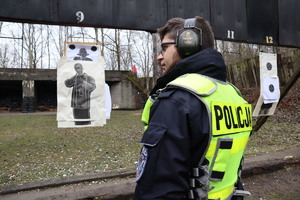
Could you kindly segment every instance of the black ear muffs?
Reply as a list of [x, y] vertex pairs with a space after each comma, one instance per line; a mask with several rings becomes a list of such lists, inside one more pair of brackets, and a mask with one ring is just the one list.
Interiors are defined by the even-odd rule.
[[202, 30], [196, 27], [195, 28], [196, 18], [189, 18], [191, 19], [186, 19], [184, 24], [184, 28], [179, 30], [177, 33], [176, 40], [176, 46], [181, 57], [184, 58], [201, 50], [202, 46]]

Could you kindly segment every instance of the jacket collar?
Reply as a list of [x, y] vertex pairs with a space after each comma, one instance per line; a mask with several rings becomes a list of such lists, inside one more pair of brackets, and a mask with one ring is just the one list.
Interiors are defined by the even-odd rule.
[[157, 90], [164, 88], [170, 82], [178, 77], [187, 73], [197, 73], [223, 81], [226, 81], [226, 67], [222, 55], [218, 52], [212, 48], [208, 48], [187, 57], [183, 59], [174, 66], [168, 73], [161, 77], [157, 80], [156, 84], [150, 94], [151, 95], [155, 94]]

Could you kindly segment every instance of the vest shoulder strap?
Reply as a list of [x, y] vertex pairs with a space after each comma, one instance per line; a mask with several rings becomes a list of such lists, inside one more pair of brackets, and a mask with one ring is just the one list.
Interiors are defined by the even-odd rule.
[[[184, 89], [190, 92], [200, 96], [208, 96], [214, 92], [218, 87], [217, 83], [211, 79], [202, 75], [194, 73], [190, 73], [192, 74], [186, 74], [179, 77], [167, 84], [167, 85], [166, 89], [171, 88], [179, 88]], [[197, 83], [201, 83], [202, 84], [197, 84]]]

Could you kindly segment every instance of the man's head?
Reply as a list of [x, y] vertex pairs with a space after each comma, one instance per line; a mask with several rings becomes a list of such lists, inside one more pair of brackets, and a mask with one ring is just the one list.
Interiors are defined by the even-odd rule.
[[80, 63], [76, 63], [74, 66], [75, 70], [77, 73], [77, 74], [82, 75], [83, 73], [83, 67]]
[[[161, 65], [163, 73], [163, 75], [170, 71], [175, 65], [178, 62], [183, 58], [179, 53], [176, 45], [177, 35], [180, 35], [181, 32], [186, 30], [184, 27], [185, 20], [180, 18], [173, 18], [168, 21], [164, 27], [158, 29], [158, 33], [160, 37], [161, 41], [162, 52], [157, 58]], [[201, 17], [196, 16], [195, 19], [195, 32], [199, 31], [199, 36], [201, 30], [202, 34], [201, 43], [201, 48], [198, 50], [202, 50], [208, 48], [214, 48], [214, 36], [211, 27], [208, 22]], [[186, 37], [189, 36], [188, 33], [187, 33]]]
[[86, 50], [85, 48], [80, 48], [78, 55], [82, 55], [80, 56], [85, 57], [88, 55], [89, 55]]

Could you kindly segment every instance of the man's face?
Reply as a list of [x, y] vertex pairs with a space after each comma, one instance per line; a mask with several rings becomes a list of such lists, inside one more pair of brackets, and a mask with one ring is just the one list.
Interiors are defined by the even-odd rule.
[[83, 74], [83, 68], [81, 64], [76, 64], [75, 66], [75, 70], [78, 74], [82, 75], [80, 74]]
[[83, 52], [81, 54], [82, 57], [86, 57], [87, 55], [87, 53]]
[[175, 40], [170, 38], [169, 35], [170, 34], [166, 34], [163, 39], [161, 43], [162, 52], [157, 58], [157, 59], [161, 66], [162, 70], [162, 75], [164, 75], [172, 69], [175, 65], [175, 64], [181, 60], [181, 58], [179, 55], [175, 46]]

